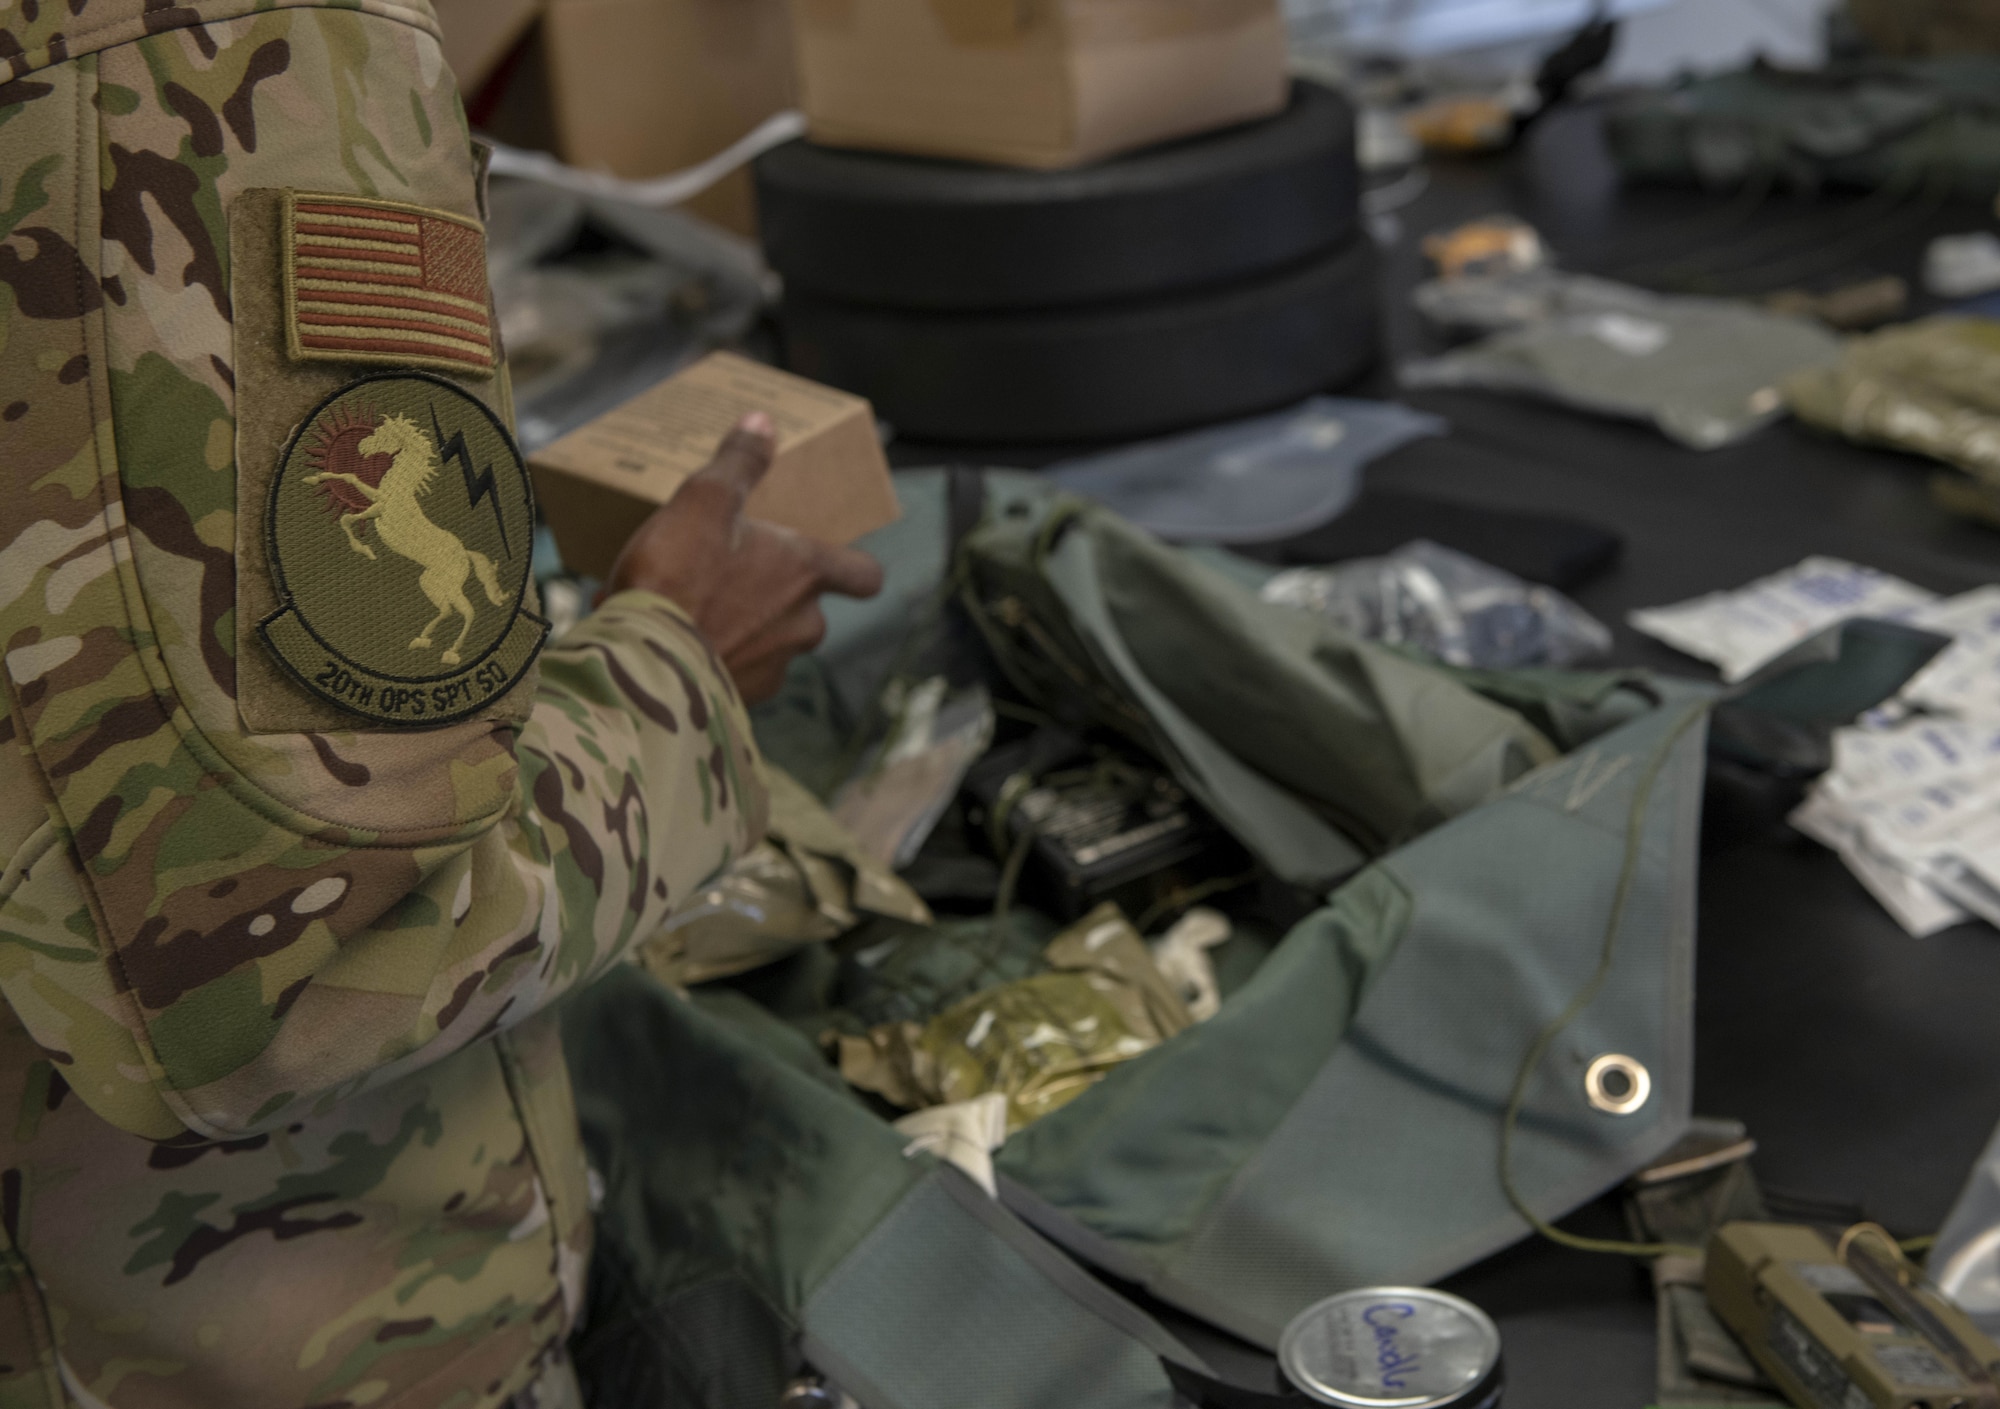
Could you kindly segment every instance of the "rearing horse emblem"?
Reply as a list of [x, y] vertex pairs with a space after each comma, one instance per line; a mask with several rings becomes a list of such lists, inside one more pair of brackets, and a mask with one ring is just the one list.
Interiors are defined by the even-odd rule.
[[337, 521], [352, 551], [368, 559], [377, 560], [376, 550], [362, 535], [373, 524], [384, 547], [421, 567], [418, 585], [436, 613], [409, 645], [410, 651], [435, 649], [434, 635], [456, 618], [459, 623], [456, 635], [438, 658], [445, 665], [457, 665], [478, 609], [465, 588], [475, 578], [487, 601], [496, 608], [508, 605], [493, 562], [486, 554], [467, 548], [459, 536], [431, 521], [420, 500], [436, 481], [440, 467], [438, 446], [411, 418], [389, 413], [353, 448], [364, 462], [387, 456], [391, 462], [374, 483], [350, 471], [322, 470], [304, 476], [304, 485], [326, 488], [330, 501], [344, 509]]
[[256, 608], [255, 634], [299, 691], [254, 669], [244, 718], [258, 727], [335, 728], [354, 716], [385, 727], [429, 728], [478, 716], [525, 719], [531, 692], [521, 690], [550, 630], [531, 591], [534, 502], [527, 469], [505, 423], [491, 408], [457, 384], [422, 371], [364, 375], [331, 393], [300, 421], [267, 483], [262, 553], [250, 552], [239, 580]]

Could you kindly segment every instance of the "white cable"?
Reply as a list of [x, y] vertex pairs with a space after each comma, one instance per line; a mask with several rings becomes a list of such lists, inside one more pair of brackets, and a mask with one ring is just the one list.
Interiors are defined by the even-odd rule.
[[1410, 204], [1424, 194], [1430, 183], [1430, 175], [1426, 167], [1418, 165], [1391, 182], [1362, 191], [1360, 201], [1364, 214], [1371, 218], [1385, 216]]
[[580, 170], [549, 155], [492, 142], [490, 173], [535, 181], [585, 197], [605, 199], [646, 207], [672, 207], [691, 199], [772, 148], [804, 135], [807, 125], [803, 112], [788, 109], [773, 115], [728, 148], [693, 167], [647, 180], [627, 180], [606, 173]]

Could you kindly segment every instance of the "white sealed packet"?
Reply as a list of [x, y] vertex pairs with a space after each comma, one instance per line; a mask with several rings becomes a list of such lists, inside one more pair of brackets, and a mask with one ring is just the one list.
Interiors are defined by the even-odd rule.
[[1909, 617], [1910, 624], [1953, 636], [1953, 645], [1938, 656], [1905, 685], [1900, 698], [1910, 706], [1962, 719], [1989, 719], [2000, 723], [2000, 586], [1987, 586], [1922, 607]]
[[1852, 728], [1835, 733], [1834, 764], [1790, 818], [1795, 827], [1838, 852], [1850, 870], [1911, 935], [1924, 936], [1974, 915], [2000, 927], [2000, 729], [1987, 724], [1918, 716], [1886, 729]]
[[1937, 601], [1936, 595], [1883, 572], [1835, 558], [1813, 556], [1795, 566], [1732, 591], [1713, 592], [1675, 605], [1633, 611], [1627, 619], [1634, 628], [1686, 653], [1715, 663], [1730, 684], [1744, 679], [1794, 645], [1841, 621], [1861, 617], [1908, 621], [1916, 611]]
[[1987, 586], [1945, 599], [1880, 571], [1833, 558], [1815, 557], [1743, 588], [1631, 614], [1634, 627], [1693, 655], [1715, 662], [1728, 682], [1744, 680], [1796, 644], [1843, 620], [1865, 617], [1896, 621], [1951, 637], [1952, 643], [1907, 681], [1894, 699], [1833, 736], [1831, 766], [1791, 818], [1793, 826], [1836, 851], [1850, 870], [1910, 934], [1922, 936], [1976, 916], [2000, 929], [2000, 586]]

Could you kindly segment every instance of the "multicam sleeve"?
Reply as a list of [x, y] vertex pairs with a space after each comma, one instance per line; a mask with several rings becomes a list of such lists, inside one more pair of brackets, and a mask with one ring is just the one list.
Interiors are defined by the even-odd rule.
[[[246, 723], [257, 645], [238, 632], [250, 570], [239, 534], [275, 452], [257, 433], [242, 312], [271, 272], [232, 261], [231, 216], [252, 193], [300, 189], [404, 204], [461, 223], [477, 221], [476, 177], [455, 92], [425, 7], [375, 0], [340, 6], [219, 0], [168, 12], [146, 0], [70, 0], [70, 44], [5, 43], [14, 11], [1, 11], [0, 245], [0, 658], [13, 738], [33, 767], [0, 801], [0, 835], [17, 842], [0, 879], [0, 992], [76, 1094], [113, 1125], [155, 1139], [256, 1133], [430, 1063], [519, 1021], [606, 967], [762, 830], [760, 770], [741, 701], [687, 617], [659, 597], [623, 593], [542, 657], [540, 688], [524, 718], [478, 717], [441, 728], [391, 729], [367, 720], [286, 729]], [[497, 383], [448, 372], [462, 396], [498, 402]], [[121, 42], [79, 56], [83, 19]], [[380, 370], [313, 364], [343, 379]]]
[[636, 941], [657, 931], [672, 908], [761, 836], [766, 825], [766, 795], [749, 725], [732, 682], [687, 616], [665, 598], [635, 590], [611, 598], [543, 657], [541, 698], [521, 737], [521, 835], [529, 854], [548, 857], [543, 893], [544, 932], [537, 939], [556, 983], [563, 988], [592, 978]]

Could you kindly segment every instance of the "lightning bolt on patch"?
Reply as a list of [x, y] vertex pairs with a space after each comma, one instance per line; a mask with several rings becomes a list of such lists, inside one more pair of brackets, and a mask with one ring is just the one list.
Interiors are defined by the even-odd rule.
[[[493, 410], [455, 384], [421, 371], [359, 377], [325, 398], [301, 423], [272, 476], [265, 504], [264, 554], [278, 602], [257, 621], [256, 636], [299, 688], [344, 712], [390, 727], [432, 727], [498, 709], [531, 668], [550, 628], [528, 602], [533, 503], [525, 467], [506, 427]], [[455, 463], [465, 494], [458, 493], [445, 462]]]
[[466, 490], [469, 507], [476, 509], [482, 500], [487, 500], [507, 556], [513, 556], [501, 506], [495, 494], [496, 485], [492, 464], [476, 470], [463, 432], [455, 431], [448, 439], [444, 436], [434, 404], [431, 408], [431, 418], [441, 461], [457, 463]]

